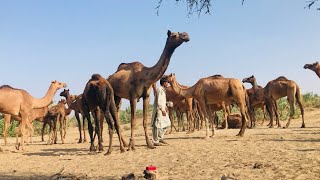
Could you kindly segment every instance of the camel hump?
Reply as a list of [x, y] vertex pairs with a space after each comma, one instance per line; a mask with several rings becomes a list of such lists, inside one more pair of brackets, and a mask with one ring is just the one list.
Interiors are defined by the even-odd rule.
[[214, 75], [210, 76], [210, 78], [223, 78], [223, 76], [219, 74]]
[[278, 81], [285, 80], [289, 80], [284, 76], [280, 76], [274, 80], [280, 80]]
[[93, 74], [91, 78], [91, 80], [98, 80], [102, 78], [103, 77], [99, 74]]
[[8, 85], [4, 85], [0, 87], [0, 89], [5, 88], [7, 88], [14, 89], [14, 88]]

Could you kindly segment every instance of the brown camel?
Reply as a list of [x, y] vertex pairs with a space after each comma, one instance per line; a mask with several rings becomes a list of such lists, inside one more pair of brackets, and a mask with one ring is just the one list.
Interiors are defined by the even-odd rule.
[[[42, 107], [44, 108], [32, 109], [32, 113], [29, 116], [28, 120], [30, 121], [26, 122], [28, 129], [29, 127], [30, 139], [31, 144], [32, 142], [33, 129], [32, 122], [35, 120], [42, 122], [43, 121], [43, 117], [47, 114], [48, 110], [48, 107]], [[3, 134], [5, 145], [7, 145], [7, 131], [11, 120], [15, 120], [21, 122], [21, 117], [16, 115], [6, 114], [4, 114], [4, 125]]]
[[136, 116], [135, 118], [137, 100], [141, 98], [143, 99], [143, 125], [145, 134], [145, 138], [148, 148], [154, 149], [154, 146], [149, 139], [147, 131], [147, 112], [150, 100], [150, 96], [151, 86], [159, 80], [162, 76], [166, 70], [169, 64], [172, 55], [175, 49], [183, 43], [189, 41], [189, 37], [187, 33], [183, 32], [184, 33], [174, 32], [168, 31], [167, 36], [166, 44], [163, 51], [161, 56], [157, 64], [152, 67], [146, 67], [139, 62], [125, 63], [120, 64], [116, 72], [110, 76], [109, 76], [108, 80], [114, 89], [116, 106], [117, 105], [118, 117], [121, 103], [121, 97], [130, 100], [131, 116], [131, 136], [128, 150], [135, 150], [134, 137], [134, 132], [136, 124]]
[[21, 89], [16, 89], [6, 85], [0, 87], [0, 111], [1, 113], [14, 115], [21, 117], [21, 146], [23, 150], [24, 141], [25, 129], [26, 123], [28, 123], [30, 114], [32, 113], [32, 109], [34, 109], [46, 107], [50, 104], [57, 90], [63, 87], [67, 87], [65, 83], [58, 82], [56, 81], [52, 81], [50, 86], [46, 94], [43, 98], [39, 99], [32, 96], [26, 91]]
[[[170, 74], [167, 78], [168, 81], [176, 92], [185, 97], [194, 98], [199, 102], [200, 106], [205, 118], [206, 122], [206, 135], [205, 139], [209, 137], [209, 128], [208, 123], [209, 113], [207, 107], [208, 104], [223, 103], [228, 104], [235, 103], [239, 106], [242, 117], [242, 126], [240, 131], [238, 134], [239, 136], [243, 136], [245, 131], [246, 126], [245, 125], [247, 120], [246, 113], [247, 109], [246, 100], [246, 94], [245, 89], [243, 85], [239, 80], [231, 78], [203, 78], [199, 80], [196, 84], [189, 88], [185, 89], [180, 88], [177, 84], [176, 79], [174, 74]], [[215, 128], [212, 128], [212, 136], [214, 136]]]
[[253, 75], [251, 76], [243, 79], [242, 82], [245, 83], [249, 83], [253, 86], [252, 87], [251, 89], [247, 89], [247, 93], [249, 98], [250, 104], [250, 108], [253, 112], [251, 115], [251, 129], [253, 126], [254, 128], [256, 124], [255, 109], [260, 108], [262, 109], [264, 116], [263, 122], [260, 124], [263, 124], [265, 119], [265, 100], [264, 91], [263, 87], [257, 85], [255, 77]]
[[109, 133], [109, 148], [106, 154], [110, 154], [112, 151], [112, 141], [115, 127], [119, 139], [121, 152], [124, 152], [124, 147], [126, 143], [123, 138], [121, 133], [119, 120], [117, 116], [117, 111], [114, 99], [114, 92], [112, 87], [110, 83], [105, 79], [98, 74], [94, 74], [87, 84], [83, 93], [83, 98], [84, 112], [88, 121], [88, 129], [90, 136], [91, 144], [90, 151], [95, 151], [94, 142], [93, 132], [93, 128], [91, 122], [89, 112], [92, 114], [95, 122], [95, 132], [98, 137], [98, 141], [99, 151], [103, 151], [103, 147], [101, 141], [100, 125], [102, 125], [100, 121], [101, 118], [99, 108], [103, 113], [108, 125]]
[[[78, 124], [79, 134], [80, 135], [78, 143], [87, 142], [86, 138], [85, 125], [85, 119], [86, 117], [83, 110], [82, 97], [83, 97], [82, 94], [78, 96], [77, 97], [76, 95], [74, 100], [72, 99], [72, 95], [70, 95], [69, 90], [64, 89], [64, 91], [60, 93], [60, 96], [62, 96], [66, 98], [68, 106], [70, 109], [74, 110], [75, 116], [77, 120]], [[79, 114], [81, 114], [83, 123], [82, 128], [81, 127], [81, 120]], [[83, 140], [82, 137], [82, 129], [83, 131]]]
[[[295, 99], [300, 109], [302, 118], [302, 124], [301, 128], [305, 128], [304, 117], [304, 111], [302, 103], [302, 99], [299, 86], [293, 81], [286, 78], [282, 76], [279, 77], [269, 82], [268, 82], [266, 86], [263, 88], [263, 92], [264, 96], [267, 109], [269, 114], [270, 120], [270, 127], [273, 127], [273, 114], [275, 114], [278, 127], [281, 127], [281, 123], [280, 125], [278, 110], [276, 101], [281, 98], [286, 96], [290, 106], [290, 115], [287, 123], [285, 127], [283, 128], [288, 128], [293, 117], [294, 113], [294, 105]], [[252, 76], [247, 80], [252, 82], [256, 82], [255, 78], [256, 77]], [[258, 89], [256, 83], [251, 83], [254, 87], [254, 89]]]
[[[56, 106], [51, 107], [48, 113], [48, 116], [52, 118], [50, 119], [49, 124], [50, 128], [49, 135], [49, 139], [48, 144], [52, 144], [50, 137], [52, 133], [52, 127], [53, 129], [53, 134], [54, 134], [52, 139], [54, 140], [54, 144], [57, 144], [57, 126], [58, 120], [60, 125], [59, 130], [60, 128], [60, 133], [62, 144], [64, 144], [64, 140], [66, 131], [66, 124], [67, 118], [66, 118], [68, 111], [65, 106], [66, 102], [65, 100], [60, 100]], [[43, 127], [44, 129], [47, 122], [48, 124], [48, 121], [45, 121], [43, 125]], [[44, 130], [43, 128], [42, 133]]]
[[[241, 120], [242, 122], [241, 114], [231, 114], [227, 116], [227, 120], [228, 128], [231, 129], [240, 129], [242, 125], [242, 124]], [[225, 128], [225, 122], [222, 123], [222, 128]]]
[[[166, 95], [167, 101], [169, 101], [173, 102], [174, 108], [180, 112], [178, 113], [186, 113], [187, 117], [188, 125], [188, 133], [192, 132], [191, 131], [191, 122], [190, 124], [192, 113], [192, 102], [193, 98], [186, 98], [180, 95], [173, 90], [172, 87], [167, 87], [166, 90]], [[181, 114], [180, 115], [178, 118], [178, 132], [182, 124], [181, 123], [182, 119]], [[174, 109], [170, 109], [169, 114], [170, 120], [173, 121], [173, 113], [171, 111]], [[171, 124], [171, 131], [173, 127], [173, 122]]]
[[318, 62], [316, 62], [312, 64], [306, 64], [304, 65], [304, 69], [309, 69], [315, 72], [320, 79], [320, 66]]

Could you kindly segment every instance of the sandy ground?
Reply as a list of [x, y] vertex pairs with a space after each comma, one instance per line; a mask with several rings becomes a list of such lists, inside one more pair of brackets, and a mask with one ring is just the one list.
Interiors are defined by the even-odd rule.
[[[147, 165], [153, 165], [157, 166], [161, 179], [220, 179], [224, 177], [239, 179], [320, 179], [320, 109], [308, 109], [306, 113], [306, 128], [301, 129], [301, 119], [294, 119], [289, 129], [274, 128], [270, 129], [265, 126], [260, 126], [255, 129], [247, 129], [244, 137], [235, 137], [239, 130], [216, 130], [216, 137], [204, 140], [205, 131], [201, 130], [189, 135], [184, 132], [175, 133], [165, 136], [169, 146], [162, 146], [152, 150], [146, 148], [142, 127], [136, 129], [136, 151], [120, 153], [117, 138], [113, 138], [115, 146], [113, 153], [107, 157], [102, 153], [89, 153], [89, 143], [77, 144], [78, 134], [77, 128], [69, 128], [67, 133], [66, 144], [47, 145], [40, 141], [40, 137], [34, 137], [34, 144], [25, 146], [25, 151], [16, 151], [14, 147], [15, 138], [9, 138], [9, 146], [4, 146], [1, 138], [1, 146], [4, 152], [0, 154], [0, 179], [49, 179], [57, 173], [66, 177], [76, 177], [80, 179], [119, 179], [124, 175], [130, 173], [140, 176]], [[107, 132], [104, 132], [105, 145], [107, 145]], [[130, 131], [126, 130], [125, 134], [128, 138]]]

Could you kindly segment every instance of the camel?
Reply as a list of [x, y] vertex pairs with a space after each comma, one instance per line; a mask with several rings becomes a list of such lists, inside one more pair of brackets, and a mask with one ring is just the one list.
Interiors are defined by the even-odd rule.
[[[60, 93], [60, 96], [62, 96], [66, 98], [69, 109], [70, 109], [74, 110], [75, 116], [77, 120], [78, 124], [79, 134], [80, 135], [78, 143], [87, 142], [86, 138], [85, 125], [85, 119], [86, 117], [83, 110], [82, 98], [83, 98], [82, 94], [81, 94], [78, 96], [74, 96], [75, 98], [73, 101], [72, 96], [71, 94], [70, 96], [69, 90], [64, 89], [64, 91]], [[82, 129], [81, 127], [81, 120], [79, 114], [83, 115], [82, 116], [83, 122]], [[82, 137], [82, 131], [83, 129], [83, 140]]]
[[91, 123], [89, 111], [92, 114], [95, 122], [95, 132], [98, 137], [98, 141], [99, 151], [103, 151], [103, 147], [101, 141], [100, 124], [102, 125], [99, 120], [101, 119], [99, 109], [102, 111], [107, 122], [109, 131], [109, 147], [106, 155], [111, 154], [112, 150], [112, 141], [115, 127], [119, 139], [121, 152], [124, 152], [124, 147], [127, 143], [124, 140], [121, 133], [119, 120], [117, 116], [117, 111], [114, 99], [114, 92], [112, 87], [110, 83], [105, 79], [98, 74], [94, 74], [87, 84], [83, 93], [83, 98], [84, 112], [88, 121], [88, 129], [90, 136], [91, 142], [90, 151], [95, 151], [94, 142], [93, 132], [93, 128]]
[[30, 114], [32, 113], [32, 109], [34, 109], [46, 107], [50, 104], [57, 90], [61, 88], [66, 87], [66, 83], [64, 83], [56, 81], [52, 81], [48, 90], [46, 94], [43, 98], [39, 99], [32, 96], [26, 91], [22, 89], [16, 89], [6, 85], [0, 87], [0, 111], [1, 113], [14, 115], [21, 117], [21, 148], [22, 150], [24, 146], [24, 142], [25, 128], [27, 122], [28, 124]]
[[[241, 129], [238, 134], [238, 136], [243, 136], [245, 131], [247, 118], [246, 115], [247, 107], [246, 94], [245, 89], [242, 83], [238, 79], [228, 78], [203, 78], [199, 80], [196, 84], [189, 88], [183, 89], [178, 86], [176, 81], [175, 74], [170, 74], [167, 78], [167, 80], [175, 91], [181, 95], [185, 97], [194, 98], [199, 102], [200, 106], [205, 118], [206, 124], [206, 134], [205, 138], [207, 139], [209, 136], [209, 128], [208, 123], [209, 113], [207, 107], [208, 104], [223, 103], [228, 104], [235, 103], [239, 106], [242, 117], [242, 125]], [[214, 135], [215, 128], [212, 128], [212, 138]]]
[[[178, 111], [178, 115], [179, 113], [178, 120], [178, 131], [180, 130], [182, 118], [182, 114], [185, 113], [187, 114], [188, 127], [188, 133], [192, 132], [191, 131], [191, 124], [190, 124], [192, 113], [192, 104], [193, 98], [185, 98], [182, 96], [176, 93], [172, 88], [173, 87], [167, 87], [166, 90], [166, 95], [167, 101], [169, 101], [173, 102], [173, 104], [176, 110], [176, 115]], [[172, 110], [174, 110], [170, 108], [169, 113], [170, 120], [173, 121], [173, 113]], [[173, 124], [173, 122], [171, 124], [171, 131], [173, 127], [176, 129]]]
[[249, 83], [253, 86], [252, 87], [251, 89], [247, 89], [247, 93], [249, 98], [250, 105], [250, 109], [254, 112], [251, 114], [251, 128], [255, 127], [256, 123], [256, 119], [254, 111], [256, 110], [254, 109], [261, 108], [264, 116], [263, 121], [261, 124], [263, 124], [265, 119], [265, 99], [263, 87], [257, 85], [256, 80], [253, 75], [251, 76], [243, 79], [242, 82], [245, 83]]
[[[242, 125], [241, 122], [242, 121], [241, 114], [231, 114], [227, 116], [227, 120], [228, 128], [231, 129], [240, 129]], [[222, 123], [222, 128], [225, 128], [225, 122]]]
[[[48, 107], [42, 107], [44, 108], [32, 109], [31, 115], [30, 113], [29, 117], [29, 121], [26, 123], [28, 128], [29, 128], [30, 134], [30, 143], [34, 143], [32, 141], [33, 129], [32, 122], [35, 120], [42, 122], [43, 121], [43, 117], [47, 114], [48, 110]], [[3, 136], [5, 144], [6, 146], [7, 144], [7, 131], [11, 120], [15, 120], [21, 122], [22, 118], [16, 115], [6, 114], [4, 114], [4, 125]]]
[[[304, 111], [302, 103], [302, 97], [301, 95], [299, 86], [293, 81], [286, 78], [282, 76], [279, 77], [269, 82], [268, 82], [266, 86], [261, 90], [260, 89], [257, 94], [262, 93], [264, 94], [264, 98], [266, 105], [270, 118], [270, 122], [269, 126], [271, 129], [274, 125], [273, 124], [273, 114], [275, 114], [278, 127], [282, 127], [281, 126], [277, 109], [277, 105], [276, 101], [281, 98], [287, 96], [288, 101], [290, 106], [290, 115], [287, 123], [285, 127], [283, 128], [288, 128], [293, 117], [294, 113], [294, 105], [295, 99], [300, 109], [302, 118], [302, 124], [301, 128], [305, 128], [304, 117]], [[255, 78], [256, 77], [253, 76], [249, 77], [247, 81], [250, 82], [256, 82]], [[256, 83], [252, 83], [254, 89], [258, 89]], [[264, 92], [259, 92], [259, 91], [263, 91]]]
[[147, 131], [147, 112], [150, 100], [150, 96], [151, 86], [159, 80], [162, 76], [166, 70], [169, 64], [172, 55], [175, 49], [180, 46], [184, 42], [189, 41], [189, 37], [187, 33], [181, 32], [183, 33], [167, 31], [167, 38], [165, 46], [161, 56], [158, 62], [152, 67], [145, 67], [141, 62], [124, 63], [120, 64], [116, 72], [107, 78], [112, 86], [114, 91], [115, 97], [115, 101], [117, 108], [117, 115], [119, 116], [121, 101], [122, 98], [128, 99], [130, 101], [131, 115], [131, 136], [129, 144], [128, 150], [135, 150], [134, 137], [134, 132], [136, 124], [136, 105], [137, 101], [141, 98], [143, 99], [143, 125], [145, 134], [145, 138], [147, 146], [151, 149], [156, 148], [150, 140]]
[[[49, 139], [48, 144], [52, 144], [52, 142], [50, 142], [50, 137], [52, 133], [52, 128], [54, 134], [52, 139], [54, 140], [54, 144], [58, 143], [57, 142], [57, 124], [59, 120], [60, 128], [59, 126], [62, 144], [64, 144], [64, 142], [66, 131], [66, 127], [68, 118], [67, 116], [72, 112], [65, 107], [66, 101], [64, 100], [60, 100], [56, 106], [51, 107], [47, 114], [49, 114], [44, 118], [46, 119], [43, 124], [42, 132], [44, 133], [44, 130], [46, 126], [46, 124], [49, 124], [50, 128], [49, 135]], [[42, 136], [43, 138], [43, 133]]]
[[318, 62], [316, 62], [312, 64], [306, 64], [304, 65], [304, 69], [309, 69], [315, 72], [320, 79], [320, 66]]

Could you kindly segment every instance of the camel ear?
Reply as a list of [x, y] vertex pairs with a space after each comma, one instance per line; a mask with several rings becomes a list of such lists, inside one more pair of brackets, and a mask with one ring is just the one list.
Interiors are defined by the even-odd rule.
[[169, 29], [167, 33], [168, 37], [172, 36], [171, 35], [171, 31]]
[[319, 64], [318, 60], [316, 63], [317, 64]]

